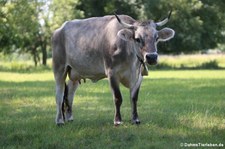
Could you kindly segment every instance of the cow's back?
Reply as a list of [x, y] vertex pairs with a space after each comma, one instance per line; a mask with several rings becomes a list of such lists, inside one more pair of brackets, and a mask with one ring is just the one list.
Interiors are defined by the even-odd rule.
[[[81, 50], [84, 52], [93, 51], [91, 52], [101, 50], [107, 46], [108, 46], [108, 41], [112, 39], [107, 38], [107, 34], [112, 34], [112, 31], [108, 32], [108, 26], [114, 18], [113, 16], [107, 16], [103, 17], [97, 17], [80, 20], [75, 20], [67, 22], [64, 27], [65, 36], [66, 42], [65, 40], [65, 44], [73, 45], [78, 49], [76, 50]], [[67, 50], [70, 50], [68, 46]], [[115, 36], [117, 34], [114, 34], [114, 38]], [[69, 51], [67, 52], [71, 52], [73, 51]]]

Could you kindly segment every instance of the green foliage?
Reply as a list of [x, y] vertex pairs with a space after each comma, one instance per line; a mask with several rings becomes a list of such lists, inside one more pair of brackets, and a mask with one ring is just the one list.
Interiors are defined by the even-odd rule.
[[139, 96], [138, 109], [142, 123], [138, 126], [130, 125], [130, 104], [128, 91], [123, 87], [122, 90], [124, 99], [121, 111], [123, 116], [124, 124], [118, 127], [113, 127], [113, 118], [114, 110], [112, 98], [107, 80], [99, 81], [97, 84], [90, 81], [79, 86], [74, 103], [74, 121], [62, 127], [55, 126], [54, 120], [56, 109], [54, 95], [54, 85], [52, 72], [32, 73], [0, 72], [0, 111], [1, 115], [0, 120], [0, 146], [4, 148], [81, 148], [94, 149], [99, 148], [103, 149], [118, 148], [130, 149], [169, 148], [180, 148], [181, 143], [224, 143], [225, 137], [224, 112], [225, 96], [224, 92], [225, 70], [215, 71], [210, 71], [149, 71], [150, 76], [144, 79]]
[[80, 3], [79, 0], [52, 0], [52, 2], [49, 7], [49, 8], [53, 15], [51, 19], [52, 19], [51, 29], [52, 31], [59, 27], [66, 21], [72, 20], [78, 18], [83, 18], [84, 16], [83, 11], [74, 8]]
[[79, 6], [78, 4], [76, 8], [79, 10], [81, 10], [84, 12], [84, 16], [87, 17], [94, 17], [98, 16], [111, 15], [115, 12], [120, 13], [125, 13], [135, 18], [139, 17], [138, 16], [137, 11], [138, 13], [138, 7], [134, 1], [124, 0], [106, 0], [102, 1], [96, 0], [80, 0]]
[[218, 63], [216, 60], [214, 60], [204, 63], [200, 66], [198, 67], [205, 69], [218, 69], [219, 68]]
[[41, 26], [39, 20], [39, 15], [41, 10], [41, 6], [42, 2], [38, 1], [21, 0], [19, 1], [8, 1], [3, 5], [2, 10], [3, 13], [5, 17], [3, 20], [5, 22], [1, 25], [6, 26], [3, 31], [4, 33], [0, 40], [0, 44], [1, 43], [5, 44], [1, 46], [0, 50], [4, 52], [5, 53], [11, 53], [17, 51], [17, 52], [26, 53], [32, 53], [34, 60], [36, 66], [39, 59], [38, 48], [38, 47], [42, 46], [42, 41]]
[[23, 48], [30, 44], [33, 41], [32, 36], [33, 38], [38, 31], [38, 22], [35, 20], [38, 20], [37, 16], [37, 12], [36, 12], [34, 7], [36, 7], [34, 4], [30, 3], [26, 0], [20, 0], [22, 1], [17, 1], [9, 2], [5, 3], [4, 7], [2, 9], [5, 15], [5, 20], [4, 25], [8, 27], [8, 31], [9, 31], [11, 36], [11, 40], [8, 40], [14, 43], [14, 46]]

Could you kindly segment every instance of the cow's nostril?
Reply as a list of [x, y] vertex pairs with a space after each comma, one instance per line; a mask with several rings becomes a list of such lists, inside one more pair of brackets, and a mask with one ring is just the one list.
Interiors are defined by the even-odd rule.
[[147, 54], [146, 57], [148, 59], [154, 60], [157, 59], [158, 55], [156, 54]]
[[156, 53], [152, 54], [147, 54], [146, 56], [146, 60], [148, 63], [148, 64], [152, 65], [157, 64], [158, 54], [154, 54]]

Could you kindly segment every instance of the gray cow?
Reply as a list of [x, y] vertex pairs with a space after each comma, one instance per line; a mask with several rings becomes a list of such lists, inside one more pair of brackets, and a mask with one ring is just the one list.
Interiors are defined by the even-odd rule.
[[[56, 86], [56, 102], [57, 106], [56, 123], [58, 125], [64, 124], [64, 121], [73, 121], [72, 110], [73, 99], [76, 90], [81, 80], [87, 78], [95, 82], [104, 78], [108, 78], [112, 93], [115, 105], [114, 125], [118, 125], [122, 123], [122, 120], [120, 112], [120, 107], [122, 103], [122, 96], [120, 91], [119, 84], [121, 83], [130, 90], [132, 123], [136, 124], [140, 124], [137, 111], [137, 104], [139, 89], [144, 75], [148, 74], [146, 63], [153, 65], [157, 63], [157, 43], [160, 41], [166, 41], [174, 37], [175, 31], [169, 28], [164, 28], [159, 31], [155, 30], [157, 26], [161, 26], [167, 23], [170, 15], [162, 21], [157, 23], [151, 20], [145, 21], [137, 21], [126, 15], [118, 15], [113, 16], [96, 17], [80, 20], [75, 20], [66, 22], [58, 29], [54, 33], [52, 37], [53, 67]], [[68, 74], [69, 79], [68, 83], [65, 87], [65, 80]], [[65, 102], [65, 111], [63, 108], [63, 102]]]

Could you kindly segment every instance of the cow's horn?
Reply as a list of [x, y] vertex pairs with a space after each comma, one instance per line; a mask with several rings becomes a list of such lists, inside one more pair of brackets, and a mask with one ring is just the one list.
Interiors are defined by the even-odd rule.
[[166, 18], [159, 22], [155, 23], [157, 27], [158, 26], [162, 26], [166, 24], [168, 22], [172, 12], [172, 9], [169, 13], [169, 14]]
[[115, 12], [114, 13], [114, 14], [116, 17], [119, 23], [124, 27], [130, 29], [136, 29], [136, 27], [135, 26], [124, 22], [119, 18]]

